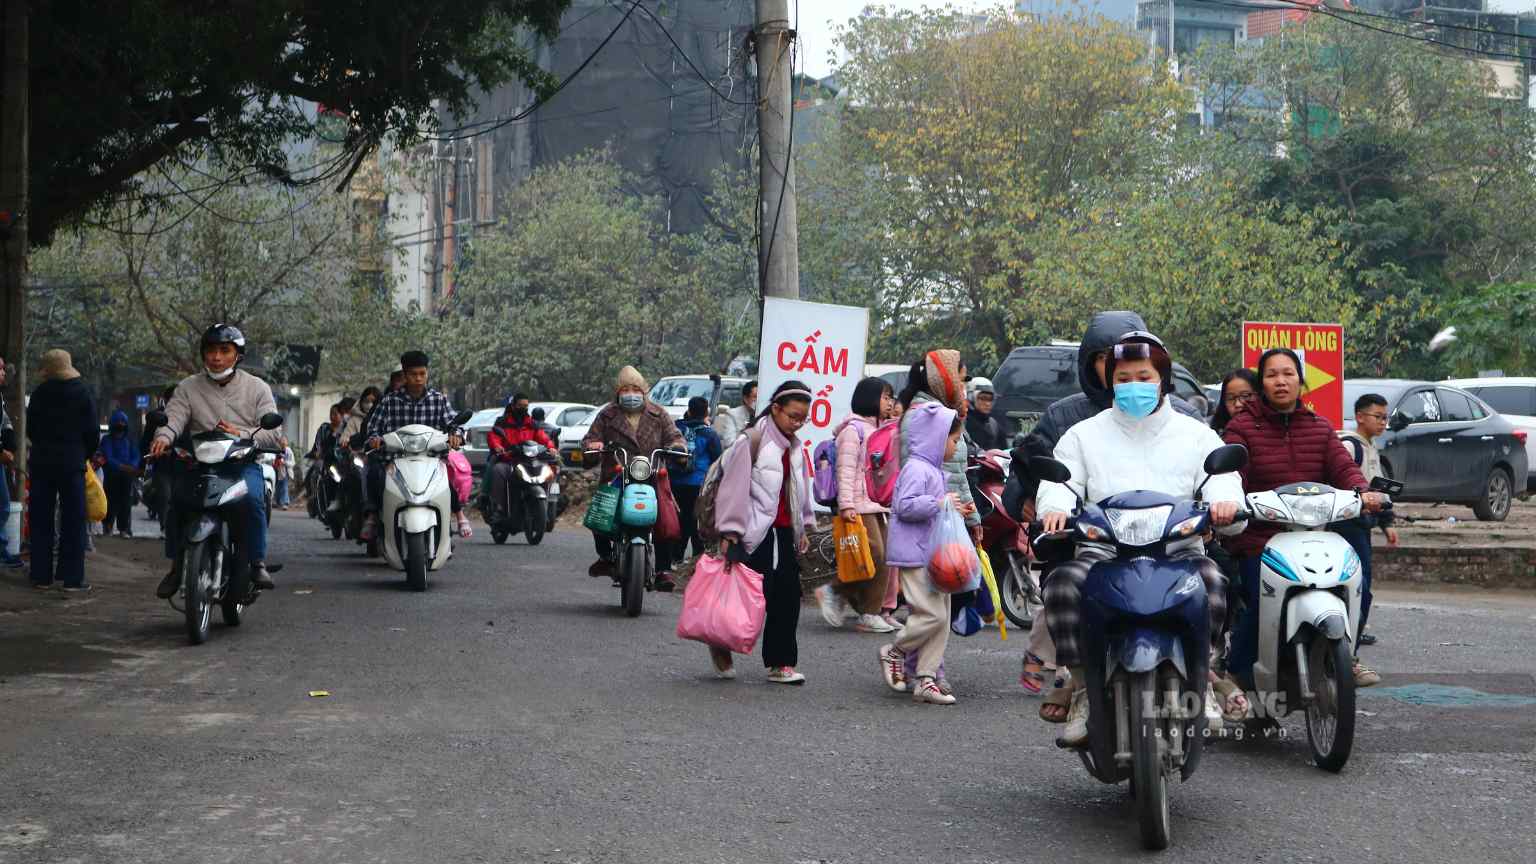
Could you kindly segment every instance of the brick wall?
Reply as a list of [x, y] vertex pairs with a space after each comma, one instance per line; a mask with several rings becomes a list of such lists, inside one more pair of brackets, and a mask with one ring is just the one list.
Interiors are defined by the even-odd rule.
[[1396, 549], [1378, 546], [1373, 549], [1373, 583], [1456, 584], [1488, 588], [1521, 589], [1536, 589], [1536, 549], [1508, 547], [1400, 547]]

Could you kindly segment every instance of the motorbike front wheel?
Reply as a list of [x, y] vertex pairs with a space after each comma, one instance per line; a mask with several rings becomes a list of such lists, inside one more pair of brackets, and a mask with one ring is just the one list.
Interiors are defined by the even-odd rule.
[[234, 571], [225, 589], [221, 603], [222, 619], [227, 626], [236, 627], [241, 625], [246, 602], [251, 592], [249, 565], [238, 562], [230, 565]]
[[427, 564], [425, 535], [421, 533], [410, 533], [405, 536], [406, 553], [405, 558], [406, 579], [409, 586], [413, 591], [425, 591], [427, 587]]
[[641, 614], [646, 583], [648, 575], [649, 551], [647, 546], [642, 544], [627, 543], [622, 558], [622, 602], [625, 613], [628, 617], [637, 617]]
[[1026, 557], [1014, 551], [1006, 556], [1007, 565], [1003, 573], [999, 591], [1004, 613], [1012, 623], [1022, 629], [1032, 628], [1033, 618], [1041, 606], [1040, 592], [1033, 582]]
[[525, 503], [523, 508], [525, 525], [523, 533], [528, 544], [532, 546], [539, 545], [543, 538], [545, 531], [545, 516], [543, 504], [536, 499]]
[[194, 543], [188, 543], [183, 550], [181, 560], [184, 596], [184, 611], [189, 642], [194, 645], [204, 644], [208, 636], [211, 617], [210, 591], [214, 581], [214, 575], [211, 571], [215, 557], [210, 539]]
[[1347, 640], [1323, 638], [1320, 634], [1315, 636], [1308, 652], [1308, 685], [1314, 697], [1306, 710], [1306, 725], [1309, 743], [1316, 766], [1334, 773], [1341, 771], [1351, 754], [1356, 716], [1353, 660]]
[[1133, 784], [1143, 846], [1150, 850], [1166, 849], [1170, 841], [1170, 820], [1167, 781], [1162, 750], [1164, 743], [1163, 726], [1156, 710], [1159, 700], [1156, 670], [1133, 674], [1129, 687], [1130, 715], [1133, 757]]

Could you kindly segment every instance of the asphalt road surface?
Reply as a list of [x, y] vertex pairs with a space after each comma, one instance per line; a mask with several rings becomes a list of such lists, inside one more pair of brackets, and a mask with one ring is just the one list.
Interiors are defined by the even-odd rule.
[[[401, 578], [295, 513], [277, 513], [271, 559], [286, 561], [278, 591], [264, 596], [237, 631], [217, 624], [208, 645], [186, 646], [180, 617], [150, 595], [160, 566], [150, 540], [106, 541], [88, 566], [98, 589], [86, 599], [30, 592], [10, 573], [0, 591], [0, 862], [669, 862], [1098, 861], [1143, 859], [1125, 788], [1096, 783], [1062, 750], [1016, 682], [1024, 634], [1002, 643], [994, 630], [951, 642], [947, 668], [961, 701], [955, 707], [919, 706], [883, 687], [874, 658], [882, 637], [828, 629], [808, 605], [800, 623], [803, 688], [767, 685], [757, 658], [739, 658], [740, 680], [714, 680], [703, 647], [674, 637], [678, 598], [651, 594], [641, 619], [624, 619], [607, 581], [587, 578], [588, 536], [561, 530], [538, 547], [494, 546], [482, 528], [422, 595], [403, 591]], [[1340, 776], [1311, 767], [1299, 718], [1287, 720], [1288, 740], [1216, 744], [1194, 779], [1173, 789], [1174, 860], [1224, 862], [1530, 862], [1536, 835], [1536, 693], [1532, 681], [1536, 605], [1531, 596], [1432, 593], [1383, 596], [1372, 627], [1382, 640], [1366, 657], [1387, 679], [1362, 699], [1354, 757]]]

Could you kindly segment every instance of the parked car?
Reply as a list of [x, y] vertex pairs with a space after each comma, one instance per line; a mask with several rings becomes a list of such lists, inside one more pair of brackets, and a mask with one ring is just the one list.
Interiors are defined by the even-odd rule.
[[[1020, 434], [1028, 432], [1050, 404], [1060, 399], [1080, 392], [1077, 342], [1054, 342], [1046, 346], [1026, 346], [1013, 349], [992, 378], [997, 393], [994, 414], [1014, 422], [1014, 431]], [[1175, 394], [1200, 410], [1204, 416], [1210, 416], [1213, 406], [1204, 389], [1186, 367], [1175, 362], [1173, 369]]]
[[1366, 393], [1378, 393], [1388, 401], [1388, 429], [1377, 441], [1386, 473], [1406, 485], [1398, 500], [1453, 503], [1471, 506], [1480, 521], [1504, 521], [1514, 498], [1529, 494], [1514, 479], [1528, 477], [1527, 436], [1475, 395], [1444, 383], [1388, 379], [1352, 379], [1344, 381], [1346, 428], [1355, 428], [1352, 408], [1357, 398]]
[[[584, 403], [551, 402], [532, 402], [529, 411], [541, 407], [545, 409], [545, 421], [560, 428], [560, 441], [555, 442], [564, 454], [567, 430], [579, 428], [583, 436], [598, 407]], [[494, 424], [504, 413], [503, 406], [476, 411], [465, 426], [466, 438], [463, 450], [470, 463], [478, 469], [485, 464], [488, 457], [487, 435]]]
[[1526, 432], [1526, 449], [1528, 468], [1526, 487], [1528, 492], [1536, 494], [1536, 377], [1499, 377], [1449, 380], [1444, 383], [1463, 389], [1481, 399], [1519, 430]]
[[602, 406], [597, 406], [582, 416], [577, 417], [570, 425], [561, 425], [560, 430], [560, 439], [557, 443], [560, 456], [567, 465], [579, 466], [583, 464], [582, 442], [589, 430], [591, 424], [598, 414], [607, 403]]
[[909, 376], [910, 366], [901, 364], [865, 364], [864, 371], [864, 377], [878, 377], [890, 383], [895, 393], [900, 394], [905, 387]]
[[[664, 407], [674, 419], [681, 419], [691, 398], [698, 397], [711, 398], [714, 394], [714, 383], [709, 375], [680, 375], [663, 377], [653, 385], [649, 394], [652, 401]], [[721, 378], [721, 388], [718, 398], [711, 406], [711, 414], [715, 404], [737, 405], [740, 401], [742, 388], [748, 379], [732, 376]]]

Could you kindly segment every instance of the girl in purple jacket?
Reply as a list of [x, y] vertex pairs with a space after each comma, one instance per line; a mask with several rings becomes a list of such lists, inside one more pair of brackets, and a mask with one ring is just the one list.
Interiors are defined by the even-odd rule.
[[909, 690], [904, 666], [908, 653], [917, 653], [917, 681], [910, 686], [914, 702], [953, 705], [956, 697], [942, 691], [936, 680], [950, 632], [950, 595], [935, 590], [925, 572], [930, 556], [929, 542], [932, 526], [946, 497], [958, 509], [958, 496], [947, 491], [943, 463], [954, 455], [964, 427], [958, 413], [934, 401], [913, 405], [905, 422], [910, 445], [909, 456], [901, 467], [892, 501], [892, 518], [886, 552], [887, 563], [898, 568], [902, 594], [913, 609], [897, 642], [883, 646], [878, 655], [886, 684], [900, 693]]

